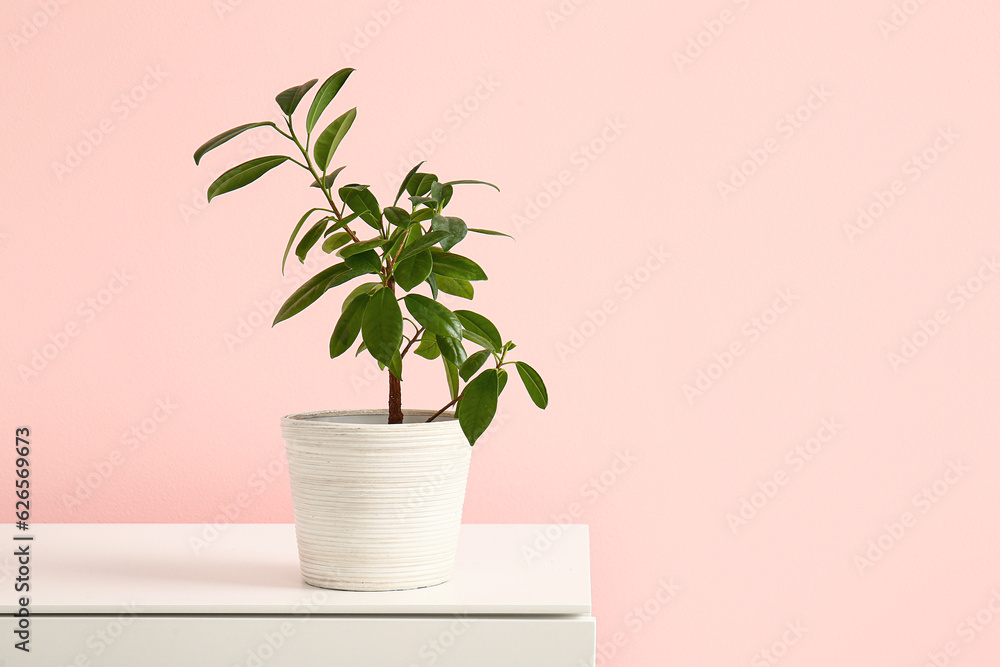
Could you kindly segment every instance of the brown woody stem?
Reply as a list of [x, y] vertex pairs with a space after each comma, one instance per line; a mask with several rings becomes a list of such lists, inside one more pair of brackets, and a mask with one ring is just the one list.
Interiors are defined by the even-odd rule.
[[464, 392], [450, 402], [429, 418], [425, 421], [431, 422], [445, 412], [449, 408], [456, 404], [464, 395]]
[[404, 357], [412, 345], [418, 341], [420, 336], [424, 331], [424, 327], [420, 327], [414, 334], [407, 344], [403, 349], [400, 356]]
[[[388, 424], [399, 424], [403, 423], [403, 413], [401, 403], [401, 382], [389, 369], [389, 395], [388, 408], [389, 412], [388, 419]], [[390, 277], [386, 285], [388, 289], [395, 293], [395, 281]]]

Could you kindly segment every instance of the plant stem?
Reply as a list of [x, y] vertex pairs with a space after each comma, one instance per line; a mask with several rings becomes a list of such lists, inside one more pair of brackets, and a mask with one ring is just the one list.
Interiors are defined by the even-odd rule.
[[401, 385], [400, 380], [393, 375], [389, 370], [389, 415], [388, 424], [401, 424], [403, 421], [403, 415], [401, 407]]
[[420, 334], [424, 331], [424, 327], [420, 327], [415, 333], [413, 337], [403, 349], [400, 356], [404, 357], [412, 345], [419, 340]]
[[449, 408], [455, 404], [464, 396], [464, 392], [450, 402], [429, 418], [425, 421], [431, 422], [445, 412]]
[[[320, 184], [320, 188], [328, 201], [333, 211], [338, 222], [342, 220], [342, 214], [336, 205], [328, 188], [325, 182], [325, 178], [319, 175], [310, 158], [308, 151], [301, 143], [298, 139], [295, 132], [290, 118], [287, 119], [289, 130], [289, 137], [296, 145], [305, 159], [308, 171], [312, 174], [316, 181]], [[360, 242], [359, 237], [346, 224], [342, 227], [351, 237], [354, 242]]]
[[[401, 382], [389, 369], [389, 373], [388, 424], [399, 424], [403, 423], [403, 415], [401, 401]], [[395, 294], [395, 281], [390, 277], [385, 286], [392, 291], [393, 295]]]

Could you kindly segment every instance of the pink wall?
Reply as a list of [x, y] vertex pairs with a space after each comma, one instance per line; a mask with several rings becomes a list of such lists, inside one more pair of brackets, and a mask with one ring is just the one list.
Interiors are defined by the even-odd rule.
[[[553, 405], [542, 414], [518, 391], [505, 393], [501, 418], [474, 452], [466, 522], [551, 522], [571, 514], [592, 528], [594, 602], [604, 665], [766, 665], [772, 649], [783, 665], [924, 665], [935, 655], [955, 665], [994, 665], [1000, 652], [998, 330], [1000, 326], [996, 166], [998, 153], [997, 4], [985, 0], [790, 2], [739, 0], [614, 3], [602, 0], [486, 3], [397, 0], [279, 3], [262, 0], [120, 3], [8, 0], [0, 11], [4, 214], [0, 223], [4, 433], [27, 423], [34, 437], [35, 518], [48, 522], [280, 522], [292, 519], [277, 418], [295, 410], [382, 406], [386, 389], [365, 360], [328, 360], [324, 346], [338, 306], [333, 299], [270, 331], [255, 313], [283, 300], [306, 273], [282, 280], [277, 270], [287, 233], [316, 197], [293, 167], [275, 171], [247, 190], [204, 206], [205, 187], [229, 164], [276, 150], [267, 133], [247, 134], [194, 166], [190, 154], [207, 138], [235, 124], [271, 118], [278, 90], [350, 65], [359, 69], [334, 104], [359, 106], [358, 122], [338, 153], [351, 175], [388, 196], [399, 167], [424, 158], [442, 177], [490, 179], [504, 190], [464, 189], [452, 207], [470, 222], [515, 233], [519, 240], [477, 238], [466, 243], [493, 276], [476, 299], [548, 380]], [[414, 366], [403, 390], [409, 407], [439, 407], [446, 391], [436, 365]]]

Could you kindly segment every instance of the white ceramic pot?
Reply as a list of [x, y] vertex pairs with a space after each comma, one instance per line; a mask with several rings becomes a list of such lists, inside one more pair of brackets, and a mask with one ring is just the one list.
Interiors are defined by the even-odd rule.
[[404, 424], [387, 424], [387, 410], [358, 410], [308, 413], [284, 416], [281, 424], [287, 450], [301, 574], [308, 584], [325, 588], [359, 591], [403, 590], [440, 584], [450, 579], [455, 559], [471, 453], [471, 448], [452, 412], [426, 423], [433, 411], [404, 411]]

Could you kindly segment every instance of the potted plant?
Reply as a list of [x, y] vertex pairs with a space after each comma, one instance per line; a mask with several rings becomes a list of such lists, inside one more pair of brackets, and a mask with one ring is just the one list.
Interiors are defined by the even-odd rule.
[[[461, 218], [444, 214], [457, 186], [489, 183], [471, 180], [442, 181], [417, 165], [403, 178], [391, 206], [382, 206], [368, 185], [353, 183], [334, 188], [343, 166], [332, 168], [334, 155], [357, 117], [354, 107], [314, 133], [321, 118], [354, 70], [346, 67], [321, 83], [303, 119], [292, 119], [316, 78], [276, 95], [285, 128], [269, 120], [241, 125], [210, 139], [193, 154], [196, 165], [210, 151], [251, 128], [270, 128], [289, 141], [292, 155], [270, 155], [249, 160], [226, 171], [208, 187], [207, 200], [245, 186], [281, 164], [291, 163], [305, 170], [324, 201], [300, 217], [283, 251], [282, 273], [291, 253], [302, 263], [311, 251], [329, 254], [333, 263], [302, 284], [278, 310], [274, 325], [296, 315], [334, 288], [342, 289], [341, 312], [328, 341], [331, 359], [356, 347], [356, 354], [370, 354], [387, 374], [388, 409], [316, 412], [284, 416], [281, 423], [288, 455], [298, 547], [303, 579], [319, 587], [353, 590], [395, 590], [435, 585], [449, 579], [455, 558], [471, 448], [492, 421], [512, 365], [533, 403], [544, 409], [548, 402], [547, 390], [539, 374], [528, 364], [508, 358], [515, 347], [487, 317], [468, 309], [451, 310], [438, 300], [440, 292], [471, 300], [475, 283], [488, 277], [475, 261], [453, 251], [468, 233], [509, 236], [497, 231], [469, 227]], [[403, 410], [401, 392], [404, 368], [413, 356], [440, 361], [449, 397], [441, 409]]]

